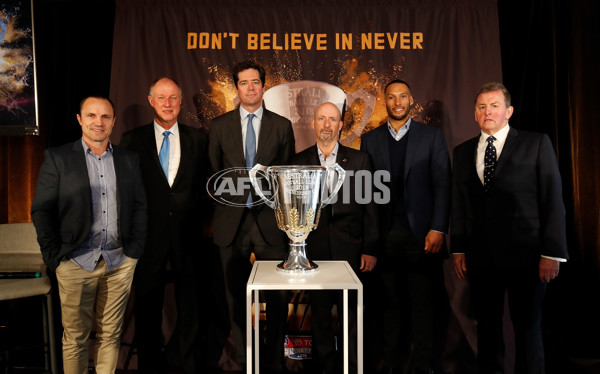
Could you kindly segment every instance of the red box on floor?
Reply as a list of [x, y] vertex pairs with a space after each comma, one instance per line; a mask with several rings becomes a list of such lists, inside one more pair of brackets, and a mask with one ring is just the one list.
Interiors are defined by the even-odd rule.
[[308, 335], [304, 335], [292, 336], [286, 335], [284, 345], [284, 356], [292, 359], [301, 360], [312, 359], [312, 337]]

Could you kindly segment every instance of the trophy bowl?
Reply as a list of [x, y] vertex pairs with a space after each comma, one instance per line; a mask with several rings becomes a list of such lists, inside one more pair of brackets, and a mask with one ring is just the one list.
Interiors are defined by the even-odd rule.
[[[305, 241], [311, 231], [317, 227], [322, 206], [329, 204], [333, 201], [342, 185], [345, 177], [345, 170], [336, 164], [328, 168], [321, 166], [275, 166], [267, 167], [257, 164], [249, 171], [249, 177], [256, 193], [264, 203], [274, 210], [278, 228], [285, 232], [290, 240], [288, 258], [277, 266], [277, 269], [284, 272], [297, 273], [305, 273], [317, 271], [319, 266], [306, 257], [306, 245]], [[333, 172], [337, 173], [337, 179], [330, 193], [327, 182], [328, 175]], [[263, 187], [271, 192], [272, 199], [266, 198]]]

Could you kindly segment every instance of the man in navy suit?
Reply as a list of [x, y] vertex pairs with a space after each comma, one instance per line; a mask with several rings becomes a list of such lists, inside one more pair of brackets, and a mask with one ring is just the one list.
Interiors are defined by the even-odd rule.
[[[247, 178], [247, 171], [242, 171], [259, 163], [266, 166], [286, 165], [294, 153], [295, 143], [291, 121], [264, 108], [262, 102], [266, 74], [263, 67], [252, 61], [242, 61], [233, 68], [233, 79], [240, 102], [239, 107], [214, 119], [210, 125], [209, 138], [209, 158], [213, 173], [234, 169], [240, 172], [224, 173], [224, 177], [233, 179], [236, 186], [238, 176]], [[213, 223], [214, 230], [213, 237], [214, 243], [219, 247], [225, 283], [231, 330], [235, 352], [234, 360], [243, 368], [246, 363], [245, 350], [245, 288], [251, 268], [250, 257], [253, 252], [257, 260], [283, 260], [287, 254], [287, 246], [284, 233], [277, 228], [274, 212], [257, 199], [248, 183], [245, 191], [225, 204], [218, 204], [215, 208]], [[288, 311], [287, 292], [271, 291], [266, 293], [267, 309], [267, 341], [265, 365], [267, 371], [278, 372], [282, 370], [284, 332]]]
[[96, 373], [114, 373], [117, 365], [123, 319], [137, 262], [144, 251], [147, 217], [145, 196], [138, 156], [134, 153], [112, 145], [109, 140], [115, 121], [113, 104], [108, 98], [92, 96], [82, 100], [77, 118], [82, 128], [82, 139], [45, 152], [45, 159], [40, 170], [31, 214], [44, 260], [48, 268], [56, 272], [60, 295], [63, 327], [63, 373], [72, 374], [87, 373], [89, 364], [88, 343], [91, 331], [95, 328], [94, 362]]
[[[336, 163], [347, 171], [343, 187], [339, 192], [335, 203], [322, 208], [318, 226], [307, 238], [307, 256], [312, 260], [343, 260], [348, 262], [356, 272], [371, 272], [377, 263], [376, 248], [378, 236], [377, 209], [373, 198], [373, 171], [369, 154], [343, 146], [338, 141], [343, 122], [338, 107], [328, 101], [317, 108], [311, 123], [316, 135], [317, 143], [296, 155], [292, 159], [291, 164], [331, 166]], [[310, 296], [312, 316], [313, 350], [319, 373], [335, 373], [337, 368], [334, 344], [334, 333], [331, 322], [332, 305], [337, 302], [339, 316], [342, 305], [340, 293], [335, 291], [311, 291]], [[356, 313], [352, 307], [349, 311], [349, 325], [356, 327]], [[355, 339], [355, 329], [351, 330], [349, 339]], [[364, 202], [358, 202], [363, 196], [367, 197]], [[357, 177], [356, 172], [364, 173]]]
[[177, 82], [170, 78], [160, 77], [151, 84], [148, 99], [154, 113], [154, 122], [123, 134], [121, 145], [139, 154], [148, 201], [148, 238], [144, 257], [138, 265], [135, 276], [135, 324], [139, 371], [146, 373], [164, 373], [162, 325], [163, 296], [168, 264], [171, 268], [174, 280], [178, 327], [177, 333], [181, 367], [185, 373], [198, 373], [201, 369], [199, 343], [203, 331], [201, 325], [202, 308], [199, 303], [198, 277], [207, 272], [198, 270], [198, 264], [206, 252], [202, 252], [202, 224], [203, 212], [201, 205], [204, 194], [207, 166], [207, 137], [201, 131], [178, 122], [183, 92]]
[[408, 359], [410, 344], [414, 345], [412, 361], [415, 373], [429, 373], [434, 367], [434, 295], [442, 282], [441, 265], [444, 254], [444, 236], [448, 229], [450, 192], [450, 163], [446, 144], [440, 129], [412, 120], [408, 114], [414, 101], [408, 84], [400, 79], [388, 83], [385, 89], [385, 96], [388, 119], [387, 123], [362, 136], [361, 149], [370, 155], [375, 169], [388, 171], [390, 175], [391, 202], [380, 208], [381, 251], [378, 268], [381, 278], [383, 290], [384, 335], [383, 366], [382, 372], [400, 372]]
[[508, 294], [509, 310], [515, 333], [516, 373], [544, 373], [544, 354], [541, 330], [541, 309], [547, 283], [558, 275], [560, 262], [567, 261], [565, 217], [560, 174], [550, 139], [546, 135], [517, 130], [509, 126], [508, 121], [513, 113], [509, 91], [501, 84], [492, 81], [482, 87], [476, 96], [475, 118], [481, 129], [481, 134], [457, 146], [454, 151], [454, 170], [452, 186], [452, 227], [451, 248], [456, 273], [461, 280], [468, 276], [477, 325], [478, 337], [478, 354], [477, 361], [482, 373], [504, 373], [503, 356], [503, 332], [502, 321], [505, 293]]

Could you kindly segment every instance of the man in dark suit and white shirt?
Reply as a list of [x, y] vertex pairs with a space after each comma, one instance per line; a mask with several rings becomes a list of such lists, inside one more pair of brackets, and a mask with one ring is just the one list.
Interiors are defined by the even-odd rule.
[[167, 263], [169, 263], [174, 277], [180, 358], [182, 368], [185, 373], [197, 373], [201, 368], [198, 345], [202, 329], [200, 319], [202, 306], [198, 305], [201, 291], [197, 288], [202, 237], [202, 213], [201, 204], [205, 189], [207, 157], [207, 138], [200, 130], [178, 123], [178, 116], [181, 107], [182, 89], [173, 79], [162, 77], [152, 82], [148, 98], [154, 113], [154, 122], [123, 134], [121, 145], [139, 154], [148, 200], [148, 236], [145, 255], [138, 265], [135, 276], [135, 306], [136, 342], [138, 349], [138, 362], [140, 370], [145, 373], [163, 372], [165, 369], [161, 350], [165, 343], [162, 337], [162, 314]]
[[[343, 122], [340, 111], [335, 104], [326, 101], [317, 108], [311, 123], [316, 135], [317, 143], [293, 157], [291, 163], [298, 165], [319, 165], [327, 167], [336, 163], [348, 172], [343, 187], [339, 192], [335, 203], [322, 208], [318, 226], [307, 238], [307, 255], [312, 260], [346, 260], [356, 272], [371, 272], [377, 263], [376, 246], [378, 238], [377, 209], [373, 198], [373, 171], [369, 154], [343, 146], [338, 141]], [[338, 308], [342, 307], [340, 293], [336, 291], [311, 291], [310, 296], [312, 317], [311, 321], [313, 337], [312, 348], [319, 373], [335, 373], [338, 368], [334, 343], [334, 333], [331, 322], [332, 305], [337, 302]], [[356, 314], [354, 308], [349, 309], [349, 325], [353, 327], [350, 334], [356, 333]], [[360, 203], [357, 199], [367, 196], [366, 202]], [[356, 177], [357, 172], [363, 173], [363, 177]], [[351, 335], [350, 340], [357, 338]], [[341, 315], [340, 308], [337, 315]]]
[[[252, 61], [244, 61], [233, 67], [233, 79], [240, 102], [239, 107], [214, 119], [210, 125], [209, 138], [209, 156], [211, 168], [214, 173], [233, 168], [251, 168], [257, 163], [267, 166], [288, 164], [290, 157], [294, 154], [295, 144], [291, 121], [264, 108], [262, 101], [264, 91], [265, 69]], [[235, 355], [234, 359], [240, 366], [245, 367], [245, 287], [251, 268], [250, 257], [253, 252], [257, 260], [283, 260], [287, 254], [287, 246], [284, 233], [277, 228], [274, 212], [256, 199], [248, 182], [246, 191], [236, 200], [237, 206], [229, 204], [218, 204], [215, 208], [213, 223], [213, 241], [220, 249]], [[288, 311], [287, 292], [271, 291], [266, 293], [267, 309], [267, 341], [265, 366], [268, 371], [278, 372], [282, 370], [284, 332]], [[234, 172], [223, 176], [233, 178], [236, 185], [238, 174]], [[241, 177], [247, 176], [245, 171]]]
[[125, 311], [137, 262], [143, 253], [146, 236], [146, 200], [138, 156], [134, 153], [112, 145], [109, 140], [115, 121], [113, 104], [108, 98], [92, 96], [82, 100], [77, 118], [82, 128], [82, 139], [45, 152], [45, 159], [40, 170], [31, 214], [44, 260], [48, 268], [56, 272], [60, 296], [63, 328], [63, 371], [68, 374], [87, 373], [89, 361], [88, 342], [92, 329], [96, 331], [93, 357], [96, 373], [114, 373], [118, 362], [120, 341]]
[[408, 114], [414, 101], [408, 84], [401, 80], [393, 80], [385, 87], [385, 98], [388, 115], [387, 123], [362, 136], [361, 149], [369, 154], [376, 170], [388, 170], [391, 176], [391, 203], [381, 206], [380, 215], [382, 247], [378, 268], [382, 281], [384, 324], [383, 373], [400, 371], [407, 361], [411, 342], [414, 346], [412, 361], [415, 373], [429, 373], [435, 364], [434, 351], [434, 296], [442, 285], [442, 269], [444, 234], [448, 231], [450, 191], [450, 163], [446, 144], [441, 129], [412, 120]]
[[505, 293], [507, 293], [510, 313], [515, 333], [516, 373], [544, 373], [544, 354], [541, 329], [541, 309], [547, 283], [558, 275], [560, 262], [567, 260], [565, 212], [562, 196], [561, 180], [555, 155], [549, 137], [542, 134], [516, 130], [507, 124], [513, 112], [509, 92], [501, 83], [491, 82], [483, 86], [476, 96], [475, 119], [481, 129], [480, 135], [455, 147], [453, 161], [451, 249], [456, 273], [461, 280], [468, 276], [477, 325], [478, 337], [478, 354], [477, 361], [482, 373], [504, 372], [503, 357], [503, 332], [502, 321]]

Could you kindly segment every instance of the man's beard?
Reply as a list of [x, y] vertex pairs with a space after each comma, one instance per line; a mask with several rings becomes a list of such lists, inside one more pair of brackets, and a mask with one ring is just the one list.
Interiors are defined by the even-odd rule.
[[404, 109], [403, 115], [399, 116], [395, 115], [392, 110], [388, 110], [388, 116], [394, 120], [397, 121], [401, 121], [408, 117], [410, 111], [410, 107]]

